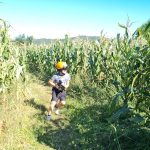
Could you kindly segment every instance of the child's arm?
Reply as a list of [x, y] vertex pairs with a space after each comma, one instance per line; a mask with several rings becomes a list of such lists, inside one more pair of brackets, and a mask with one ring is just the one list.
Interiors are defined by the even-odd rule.
[[64, 85], [63, 85], [65, 88], [66, 89], [69, 87], [70, 83], [70, 81], [69, 81]]
[[55, 87], [56, 87], [56, 84], [52, 81], [54, 80], [49, 80], [48, 83], [50, 86]]

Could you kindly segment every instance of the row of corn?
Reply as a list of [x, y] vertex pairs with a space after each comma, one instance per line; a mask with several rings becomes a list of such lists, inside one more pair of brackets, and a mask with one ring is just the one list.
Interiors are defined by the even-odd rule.
[[25, 77], [26, 68], [31, 72], [39, 75], [39, 74], [43, 77], [48, 77], [52, 75], [55, 71], [54, 65], [57, 61], [61, 60], [66, 61], [69, 66], [69, 71], [74, 77], [77, 74], [81, 74], [87, 76], [91, 81], [99, 86], [102, 84], [105, 86], [106, 90], [111, 91], [110, 87], [114, 86], [113, 87], [115, 90], [115, 95], [113, 99], [112, 112], [114, 107], [120, 99], [123, 103], [122, 106], [127, 108], [130, 103], [132, 108], [137, 108], [146, 113], [150, 110], [149, 106], [150, 102], [148, 100], [150, 97], [150, 87], [149, 89], [150, 81], [150, 47], [148, 43], [142, 38], [135, 38], [129, 35], [127, 28], [125, 28], [125, 35], [120, 37], [119, 33], [116, 38], [112, 39], [107, 38], [101, 34], [99, 39], [95, 41], [78, 39], [74, 40], [69, 39], [67, 35], [64, 41], [58, 40], [52, 42], [48, 45], [42, 45], [18, 46], [14, 43], [10, 42], [8, 35], [8, 28], [6, 24], [3, 20], [0, 20], [0, 84], [0, 88], [1, 92], [2, 92], [9, 88], [12, 82], [16, 82], [21, 76]]

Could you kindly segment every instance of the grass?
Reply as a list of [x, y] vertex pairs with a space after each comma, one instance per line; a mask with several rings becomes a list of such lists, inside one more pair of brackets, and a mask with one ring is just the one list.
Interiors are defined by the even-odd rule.
[[[41, 82], [36, 79], [34, 81], [30, 81], [26, 90], [22, 92], [22, 88], [20, 83], [18, 83], [19, 89], [19, 94], [18, 92], [19, 97], [17, 100], [16, 97], [15, 86], [13, 91], [7, 95], [7, 102], [5, 99], [5, 103], [1, 104], [1, 108], [3, 108], [1, 111], [1, 116], [0, 120], [5, 121], [5, 126], [1, 136], [0, 143], [0, 149], [13, 149], [17, 150], [22, 149], [40, 149], [44, 150], [51, 149], [75, 149], [80, 147], [84, 142], [84, 135], [80, 144], [80, 140], [82, 134], [88, 132], [88, 126], [87, 131], [83, 128], [84, 126], [84, 121], [90, 117], [87, 113], [86, 116], [80, 114], [82, 109], [85, 110], [88, 106], [89, 108], [88, 112], [91, 108], [89, 107], [94, 99], [90, 98], [89, 97], [83, 106], [83, 99], [77, 99], [73, 96], [72, 96], [70, 91], [70, 96], [68, 96], [67, 104], [65, 108], [61, 110], [62, 115], [60, 116], [53, 115], [51, 122], [46, 121], [47, 108], [48, 108], [50, 100], [50, 88], [46, 86]], [[83, 125], [80, 124], [82, 121]], [[86, 145], [86, 147], [90, 145]]]
[[7, 96], [7, 102], [6, 100], [1, 104], [0, 119], [3, 123], [2, 130], [0, 138], [0, 149], [5, 150], [48, 150], [55, 149], [68, 150], [72, 149], [91, 150], [95, 149], [102, 150], [123, 150], [127, 149], [130, 150], [134, 149], [143, 150], [148, 150], [150, 145], [149, 138], [150, 133], [148, 129], [146, 129], [135, 126], [131, 129], [130, 122], [128, 124], [124, 122], [120, 125], [119, 123], [113, 124], [109, 122], [109, 108], [106, 98], [104, 101], [102, 93], [96, 95], [96, 91], [92, 90], [93, 94], [86, 91], [82, 90], [82, 93], [77, 94], [83, 87], [83, 85], [79, 86], [77, 83], [82, 82], [77, 79], [76, 80], [76, 85], [72, 85], [68, 92], [67, 104], [66, 107], [61, 110], [61, 115], [57, 116], [53, 114], [52, 119], [50, 122], [45, 119], [50, 100], [50, 87], [44, 85], [44, 83], [31, 76], [29, 81], [24, 88], [19, 82], [18, 85], [18, 94], [17, 96], [14, 88], [14, 92], [9, 93]]
[[[37, 114], [40, 111], [31, 106], [26, 104], [26, 101], [32, 99], [32, 98], [36, 99], [37, 103], [41, 98], [42, 101], [42, 93], [39, 92], [41, 87], [40, 86], [38, 82], [37, 84], [33, 82], [25, 89], [29, 89], [25, 91], [22, 91], [23, 87], [20, 82], [19, 84], [18, 82], [20, 89], [18, 89], [18, 96], [19, 94], [18, 100], [16, 97], [15, 86], [11, 93], [8, 93], [7, 97], [4, 103], [0, 106], [4, 110], [1, 110], [1, 114], [0, 120], [5, 122], [5, 126], [3, 130], [3, 132], [0, 137], [0, 149], [3, 150], [24, 150], [28, 149], [33, 150], [48, 150], [52, 148], [49, 148], [49, 147], [39, 143], [35, 137], [33, 127], [35, 125], [38, 123], [38, 119], [33, 115]], [[36, 94], [36, 93], [40, 93], [41, 94]], [[44, 99], [45, 101], [48, 99]]]

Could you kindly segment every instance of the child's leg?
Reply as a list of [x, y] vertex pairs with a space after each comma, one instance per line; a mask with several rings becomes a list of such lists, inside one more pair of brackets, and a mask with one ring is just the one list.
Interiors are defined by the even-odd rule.
[[57, 103], [55, 107], [56, 107], [56, 109], [55, 114], [58, 115], [59, 115], [60, 108], [64, 106], [66, 102], [64, 101], [59, 101], [59, 103]]
[[59, 98], [58, 96], [59, 100], [57, 104], [56, 103], [56, 108], [59, 108], [65, 105], [66, 103], [66, 92], [62, 92], [61, 94], [60, 92]]
[[48, 115], [51, 115], [53, 111], [56, 104], [56, 101], [51, 101], [50, 107], [49, 107], [48, 111]]
[[57, 94], [55, 90], [52, 90], [52, 100], [50, 106], [48, 110], [48, 115], [51, 115], [57, 102]]
[[66, 103], [66, 101], [65, 100], [61, 100], [61, 102], [60, 100], [58, 104], [56, 104], [56, 107], [59, 108], [65, 105]]

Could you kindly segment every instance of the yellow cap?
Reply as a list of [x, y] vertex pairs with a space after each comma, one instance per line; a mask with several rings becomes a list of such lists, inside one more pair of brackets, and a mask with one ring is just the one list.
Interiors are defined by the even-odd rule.
[[67, 66], [66, 62], [63, 62], [61, 61], [56, 64], [56, 69], [62, 69], [67, 68]]

